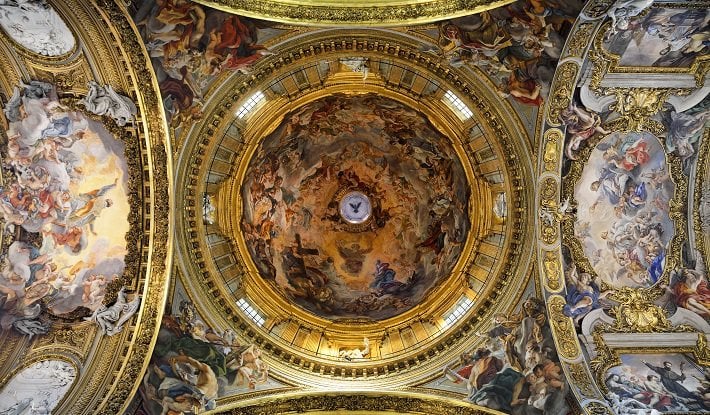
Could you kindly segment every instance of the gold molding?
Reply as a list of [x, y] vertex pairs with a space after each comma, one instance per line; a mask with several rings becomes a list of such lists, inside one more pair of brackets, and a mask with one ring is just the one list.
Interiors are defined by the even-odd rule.
[[383, 27], [430, 23], [435, 21], [478, 13], [512, 3], [515, 0], [466, 0], [454, 2], [447, 0], [368, 0], [350, 3], [345, 1], [331, 0], [269, 0], [261, 1], [239, 0], [194, 0], [198, 3], [231, 13], [260, 19], [292, 24], [351, 26], [364, 25], [372, 27]]
[[281, 394], [277, 397], [267, 396], [254, 399], [245, 399], [235, 403], [223, 406], [211, 413], [219, 414], [240, 415], [306, 413], [322, 414], [327, 411], [332, 411], [339, 414], [356, 413], [376, 414], [384, 412], [425, 414], [438, 415], [504, 415], [498, 411], [468, 403], [460, 399], [443, 397], [428, 393], [404, 391], [383, 392], [371, 391], [362, 391], [358, 392], [350, 391], [327, 392], [303, 390], [295, 392], [288, 392]]

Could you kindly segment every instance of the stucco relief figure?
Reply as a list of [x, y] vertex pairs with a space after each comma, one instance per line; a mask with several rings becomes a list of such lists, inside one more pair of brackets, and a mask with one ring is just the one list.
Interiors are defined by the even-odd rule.
[[347, 67], [354, 72], [362, 73], [363, 77], [363, 81], [367, 79], [369, 72], [368, 59], [361, 57], [354, 57], [350, 58], [342, 58], [338, 61]]
[[129, 302], [125, 291], [125, 286], [119, 291], [115, 303], [110, 306], [103, 305], [95, 310], [91, 317], [86, 318], [87, 321], [94, 321], [99, 327], [102, 333], [106, 335], [112, 336], [121, 332], [125, 323], [137, 312], [140, 305], [140, 296], [136, 295], [134, 299]]
[[576, 271], [576, 267], [572, 266], [569, 270], [565, 270], [566, 290], [565, 298], [567, 303], [563, 309], [563, 313], [568, 316], [573, 318], [577, 324], [591, 311], [601, 306], [600, 301], [605, 297], [608, 292], [601, 292], [598, 284], [592, 276], [588, 273]]
[[75, 367], [66, 361], [58, 360], [42, 360], [22, 369], [5, 384], [0, 394], [0, 415], [50, 414], [57, 404], [72, 385], [77, 375]]
[[579, 107], [573, 101], [569, 107], [560, 113], [560, 120], [566, 125], [566, 131], [569, 136], [568, 141], [565, 147], [565, 155], [571, 160], [577, 160], [576, 152], [585, 141], [597, 133], [605, 135], [610, 133], [601, 126], [601, 117], [595, 113]]
[[357, 348], [349, 349], [341, 349], [338, 354], [338, 358], [339, 357], [345, 360], [350, 361], [366, 358], [370, 353], [370, 343], [368, 338], [363, 339], [364, 349]]
[[87, 96], [80, 102], [85, 106], [88, 111], [98, 115], [106, 115], [114, 119], [117, 125], [124, 126], [133, 119], [137, 112], [137, 108], [131, 99], [116, 92], [111, 85], [106, 85], [102, 87], [94, 81], [90, 81], [88, 85], [89, 89]]
[[[674, 111], [665, 112], [663, 119], [664, 124], [667, 128], [666, 145], [667, 150], [680, 156], [684, 163], [696, 154], [696, 148], [699, 144], [700, 139], [705, 128], [710, 120], [710, 110], [700, 106], [683, 113], [678, 113]], [[706, 99], [705, 103], [709, 102]]]
[[47, 56], [58, 56], [69, 52], [75, 47], [75, 40], [73, 35], [57, 12], [44, 0], [0, 0], [0, 26], [18, 43], [24, 47], [36, 53]]

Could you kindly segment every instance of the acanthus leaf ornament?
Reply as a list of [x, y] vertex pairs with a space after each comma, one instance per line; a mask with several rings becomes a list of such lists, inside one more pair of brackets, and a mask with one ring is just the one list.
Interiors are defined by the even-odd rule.
[[696, 344], [696, 348], [694, 352], [695, 356], [697, 360], [701, 365], [710, 366], [710, 349], [707, 342], [707, 333], [698, 333], [698, 338]]
[[568, 61], [558, 66], [551, 90], [548, 107], [547, 122], [553, 126], [557, 126], [561, 124], [560, 117], [561, 112], [568, 108], [570, 104], [575, 86], [575, 81], [579, 71], [579, 66], [576, 62]]
[[556, 169], [559, 159], [558, 143], [563, 140], [563, 134], [560, 129], [554, 128], [545, 132], [545, 139], [546, 141], [544, 149], [543, 157], [544, 169], [547, 171], [553, 171]]
[[611, 308], [610, 312], [615, 318], [614, 324], [610, 326], [606, 325], [601, 326], [605, 331], [617, 333], [631, 333], [682, 332], [695, 331], [694, 328], [685, 325], [673, 326], [670, 321], [665, 310], [652, 302], [649, 298], [649, 292], [641, 289], [635, 289], [628, 287], [623, 287], [611, 293], [608, 298], [619, 303]]
[[558, 295], [554, 295], [549, 298], [547, 303], [551, 326], [553, 327], [558, 347], [558, 351], [563, 358], [571, 360], [579, 356], [580, 352], [575, 335], [575, 331], [572, 318], [565, 316], [563, 312], [566, 301], [564, 297]]
[[545, 255], [543, 259], [543, 266], [545, 271], [545, 275], [547, 279], [547, 288], [551, 291], [557, 292], [562, 289], [561, 280], [561, 275], [562, 273], [561, 266], [557, 252], [553, 251], [545, 251]]
[[617, 124], [621, 131], [641, 131], [645, 129], [653, 131], [656, 128], [649, 128], [649, 124], [652, 124], [651, 117], [659, 112], [672, 90], [671, 89], [651, 88], [634, 88], [630, 89], [622, 88], [610, 88], [608, 92], [616, 96], [616, 103], [609, 108], [615, 110], [620, 114], [623, 121]]

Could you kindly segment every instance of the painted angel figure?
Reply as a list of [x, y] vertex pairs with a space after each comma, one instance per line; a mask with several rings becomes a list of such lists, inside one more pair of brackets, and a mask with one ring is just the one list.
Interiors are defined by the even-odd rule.
[[576, 152], [579, 148], [581, 143], [593, 136], [597, 132], [605, 135], [610, 133], [601, 126], [601, 117], [597, 114], [578, 107], [574, 103], [570, 103], [569, 107], [561, 112], [559, 116], [560, 120], [565, 123], [567, 130], [571, 137], [566, 147], [565, 153], [570, 160], [577, 160]]
[[698, 142], [707, 123], [710, 119], [710, 110], [706, 110], [699, 113], [694, 114], [670, 112], [664, 117], [663, 121], [669, 131], [666, 140], [666, 146], [668, 151], [677, 154], [684, 162], [695, 154], [695, 149], [692, 145]]
[[117, 186], [118, 179], [115, 179], [113, 183], [91, 191], [77, 195], [71, 203], [72, 210], [67, 219], [67, 224], [72, 226], [81, 227], [89, 224], [89, 228], [94, 234], [93, 223], [99, 216], [102, 210], [113, 205], [112, 199], [105, 196], [109, 191]]
[[124, 126], [131, 120], [137, 112], [137, 107], [128, 97], [118, 94], [110, 84], [102, 87], [94, 81], [90, 81], [87, 96], [80, 102], [85, 106], [88, 111], [98, 115], [107, 115], [114, 119], [119, 126]]
[[130, 302], [127, 301], [127, 296], [125, 292], [125, 286], [119, 292], [115, 303], [110, 306], [102, 305], [89, 317], [84, 319], [88, 321], [95, 321], [104, 335], [112, 336], [122, 331], [123, 324], [135, 314], [139, 308], [141, 297], [137, 296]]
[[654, 0], [617, 0], [609, 9], [607, 12], [608, 17], [612, 20], [610, 29], [606, 36], [607, 40], [608, 39], [620, 30], [627, 30], [629, 25], [630, 18], [638, 15], [643, 11], [651, 6]]

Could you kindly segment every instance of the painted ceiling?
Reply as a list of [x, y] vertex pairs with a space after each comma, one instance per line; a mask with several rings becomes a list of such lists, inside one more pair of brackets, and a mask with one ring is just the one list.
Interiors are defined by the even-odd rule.
[[294, 413], [569, 414], [704, 413], [710, 410], [710, 293], [707, 268], [710, 227], [708, 1], [656, 0], [402, 2], [376, 1], [359, 4], [314, 1], [66, 0], [0, 0], [0, 101], [3, 107], [0, 154], [0, 414], [101, 414]]

